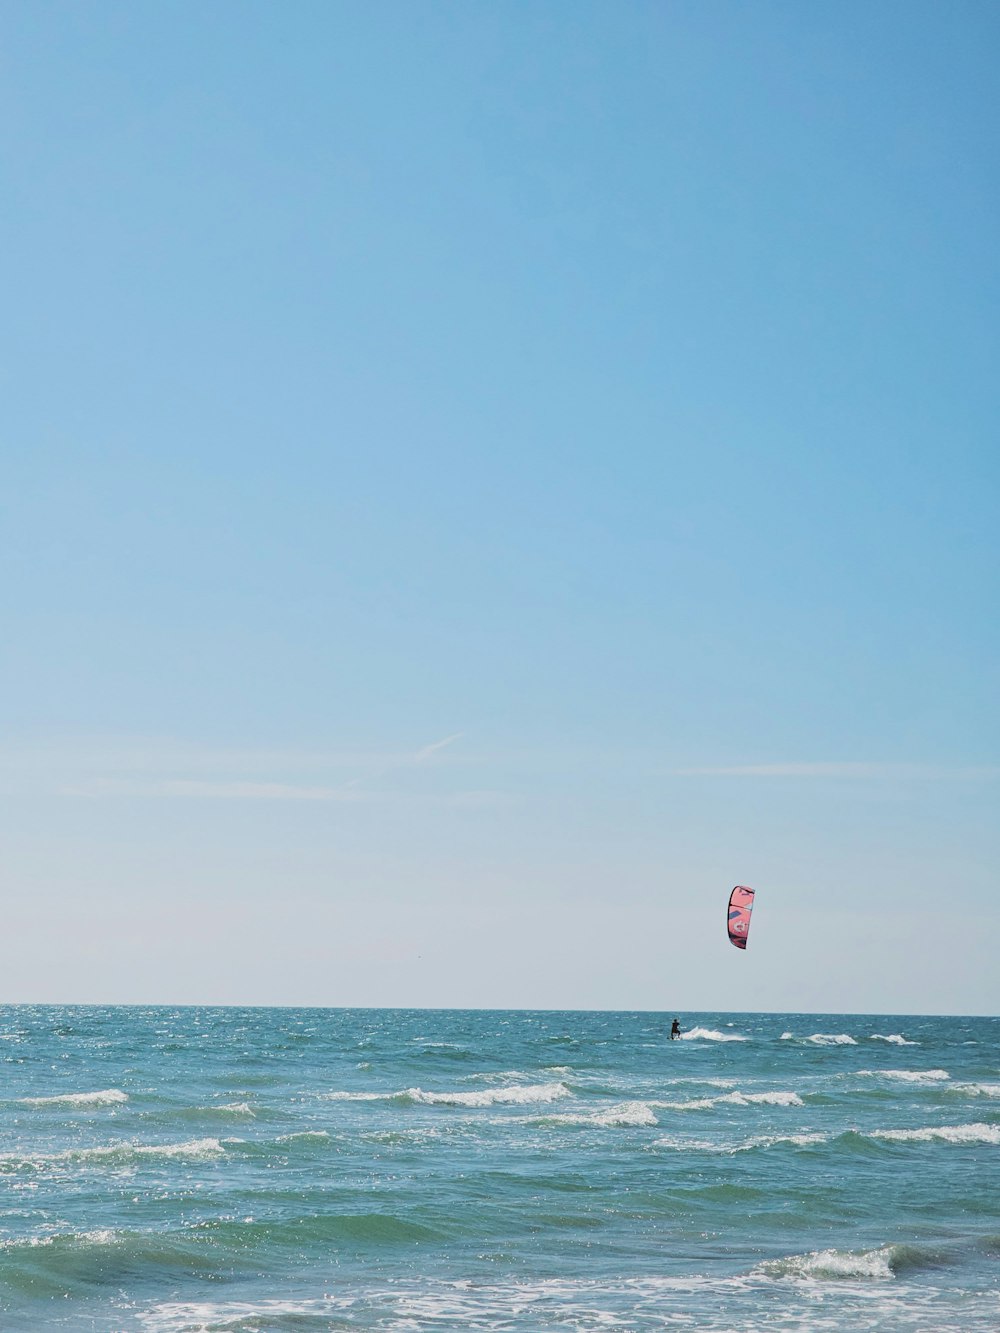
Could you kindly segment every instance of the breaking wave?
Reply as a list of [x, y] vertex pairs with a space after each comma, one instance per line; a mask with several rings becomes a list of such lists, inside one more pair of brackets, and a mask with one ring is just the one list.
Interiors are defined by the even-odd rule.
[[858, 1076], [869, 1077], [880, 1077], [904, 1082], [917, 1083], [928, 1083], [943, 1082], [950, 1079], [949, 1073], [941, 1068], [923, 1071], [903, 1070], [858, 1070]]
[[723, 1033], [717, 1030], [700, 1027], [696, 1027], [681, 1034], [681, 1040], [702, 1040], [720, 1042], [744, 1042], [749, 1040], [746, 1036], [730, 1033]]
[[[227, 1150], [217, 1138], [204, 1138], [178, 1143], [154, 1144], [141, 1144], [130, 1142], [83, 1148], [73, 1148], [51, 1153], [29, 1154], [10, 1152], [0, 1154], [0, 1172], [23, 1168], [43, 1168], [51, 1164], [68, 1163], [105, 1163], [115, 1165], [135, 1164], [146, 1159], [200, 1159], [220, 1156]], [[229, 1140], [235, 1144], [239, 1140]]]
[[900, 1034], [891, 1034], [887, 1035], [877, 1034], [871, 1034], [870, 1040], [880, 1040], [891, 1044], [907, 1046], [914, 1046], [920, 1043], [907, 1039]]
[[765, 1135], [754, 1138], [739, 1146], [739, 1151], [744, 1151], [759, 1147], [769, 1148], [781, 1145], [788, 1145], [796, 1147], [806, 1147], [829, 1142], [830, 1136], [824, 1132], [814, 1131], [781, 1135]]
[[525, 1105], [551, 1102], [570, 1095], [570, 1091], [563, 1082], [484, 1089], [466, 1092], [459, 1091], [429, 1092], [415, 1087], [396, 1095], [395, 1100], [427, 1105], [442, 1105], [475, 1108], [499, 1105]]
[[418, 1087], [383, 1093], [338, 1091], [323, 1094], [324, 1099], [342, 1101], [385, 1101], [403, 1105], [434, 1105], [479, 1108], [501, 1105], [526, 1105], [551, 1102], [570, 1095], [570, 1089], [562, 1082], [543, 1083], [460, 1091], [427, 1091]]
[[390, 1100], [399, 1094], [393, 1093], [359, 1092], [343, 1091], [332, 1091], [327, 1093], [320, 1094], [323, 1100], [369, 1102]]
[[100, 1091], [62, 1094], [45, 1097], [30, 1097], [21, 1099], [19, 1104], [38, 1107], [63, 1105], [70, 1106], [104, 1106], [124, 1103], [129, 1100], [127, 1094], [117, 1089], [109, 1089]]
[[822, 1250], [765, 1261], [754, 1268], [751, 1273], [756, 1276], [814, 1281], [833, 1280], [860, 1280], [889, 1281], [895, 1277], [893, 1266], [894, 1252], [892, 1246], [879, 1249], [863, 1251]]
[[934, 1126], [912, 1129], [891, 1129], [866, 1131], [864, 1137], [893, 1142], [928, 1142], [939, 1141], [958, 1144], [1000, 1145], [1000, 1125], [993, 1125], [982, 1123], [964, 1125]]
[[965, 1125], [934, 1126], [911, 1129], [849, 1129], [839, 1134], [817, 1131], [795, 1133], [759, 1135], [741, 1140], [697, 1139], [681, 1135], [663, 1137], [654, 1141], [652, 1146], [682, 1151], [699, 1151], [726, 1155], [781, 1146], [806, 1147], [827, 1144], [856, 1152], [874, 1151], [874, 1144], [880, 1142], [903, 1143], [924, 1143], [939, 1142], [960, 1145], [1000, 1145], [1000, 1125], [977, 1123]]
[[755, 1093], [742, 1093], [737, 1091], [714, 1097], [701, 1098], [680, 1102], [658, 1101], [652, 1104], [664, 1109], [681, 1110], [697, 1110], [710, 1109], [720, 1105], [748, 1106], [753, 1105], [800, 1106], [804, 1104], [800, 1096], [792, 1091], [780, 1091]]
[[1000, 1098], [1000, 1083], [986, 1082], [972, 1083], [951, 1084], [946, 1091], [972, 1096], [981, 1096], [991, 1098]]
[[595, 1126], [608, 1128], [623, 1127], [645, 1127], [656, 1126], [658, 1122], [650, 1104], [639, 1101], [632, 1101], [587, 1114], [561, 1114], [544, 1117], [544, 1123], [553, 1124]]

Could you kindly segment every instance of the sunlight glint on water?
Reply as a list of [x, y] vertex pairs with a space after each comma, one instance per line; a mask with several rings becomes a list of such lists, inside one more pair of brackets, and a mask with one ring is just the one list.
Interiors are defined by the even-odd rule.
[[0, 1010], [0, 1053], [5, 1071], [0, 1171], [5, 1200], [0, 1250], [3, 1327], [190, 1333], [194, 1330], [458, 1329], [511, 1330], [694, 1327], [707, 1330], [994, 1330], [1000, 1326], [1000, 1020], [703, 1014], [682, 1016], [684, 1041], [669, 1042], [670, 1015], [632, 1014], [23, 1007]]

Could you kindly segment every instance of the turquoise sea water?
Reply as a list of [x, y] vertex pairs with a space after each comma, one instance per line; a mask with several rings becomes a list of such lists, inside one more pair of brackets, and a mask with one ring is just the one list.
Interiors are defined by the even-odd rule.
[[190, 1330], [767, 1330], [986, 1331], [1000, 1326], [1000, 1019], [681, 1013], [685, 1039], [668, 1041], [671, 1014], [439, 1011], [8, 1007], [1, 1010], [0, 1327], [179, 1333]]

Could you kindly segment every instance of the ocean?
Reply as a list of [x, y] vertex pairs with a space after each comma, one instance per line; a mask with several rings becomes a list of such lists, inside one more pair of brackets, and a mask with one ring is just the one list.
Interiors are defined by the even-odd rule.
[[1000, 1330], [1000, 1018], [680, 1013], [683, 1039], [669, 1040], [671, 1013], [442, 1011], [24, 1006], [1, 1009], [0, 1326], [6, 1333], [47, 1328], [154, 1333], [345, 1330], [694, 1330], [775, 1333], [798, 1330], [960, 1333]]

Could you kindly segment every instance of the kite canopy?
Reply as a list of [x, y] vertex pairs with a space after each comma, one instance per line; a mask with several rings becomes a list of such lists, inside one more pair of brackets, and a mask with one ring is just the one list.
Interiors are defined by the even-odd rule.
[[735, 886], [732, 891], [729, 902], [727, 923], [730, 942], [736, 947], [745, 950], [747, 946], [747, 940], [755, 893], [753, 889], [743, 886]]

